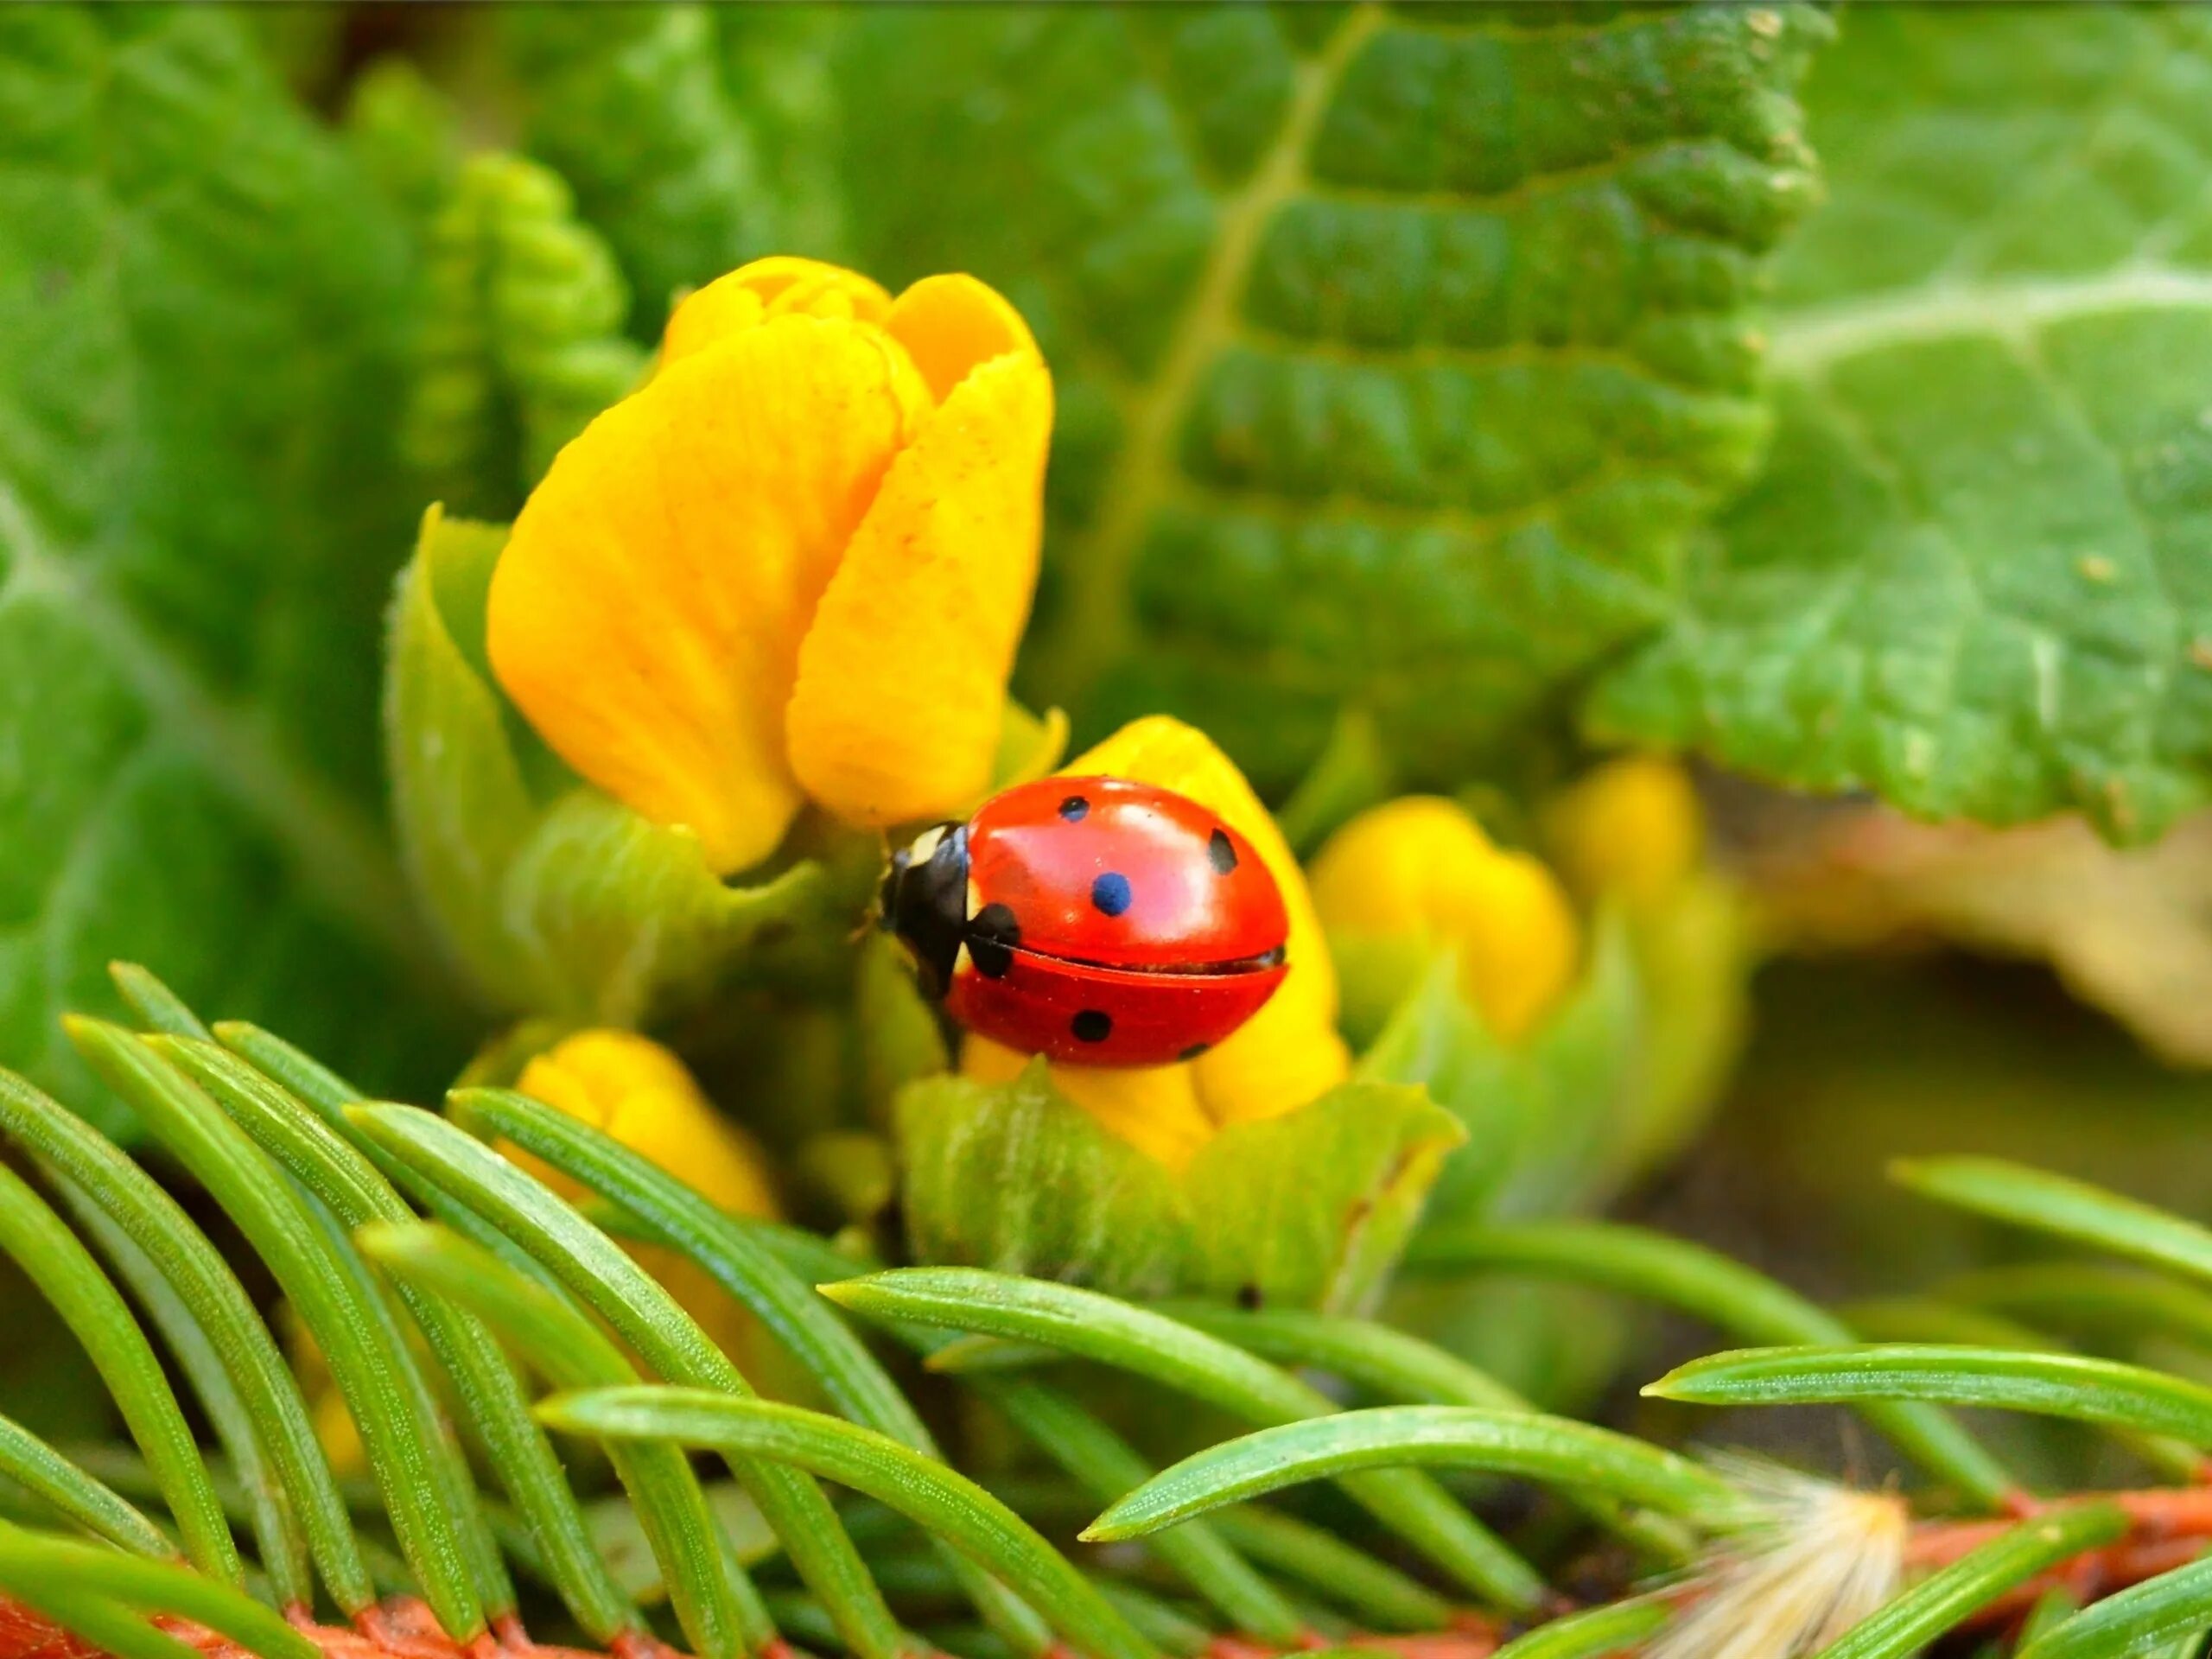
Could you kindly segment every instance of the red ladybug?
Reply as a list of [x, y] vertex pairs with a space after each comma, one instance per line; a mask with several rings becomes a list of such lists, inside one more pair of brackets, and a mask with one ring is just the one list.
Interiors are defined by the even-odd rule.
[[1123, 779], [1048, 777], [995, 796], [967, 823], [937, 825], [893, 856], [882, 888], [882, 923], [906, 945], [925, 987], [967, 1029], [1014, 1049], [1094, 1066], [1141, 1066], [1192, 1059], [1234, 1032], [1268, 1001], [1286, 975], [1287, 909], [1272, 874], [1249, 842], [1204, 806], [1173, 792]]

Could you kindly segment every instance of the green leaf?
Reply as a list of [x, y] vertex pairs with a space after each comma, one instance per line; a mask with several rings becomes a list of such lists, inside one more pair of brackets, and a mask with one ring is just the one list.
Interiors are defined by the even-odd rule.
[[[594, 1545], [585, 1520], [544, 1433], [532, 1419], [519, 1382], [486, 1329], [449, 1304], [402, 1281], [398, 1294], [448, 1376], [475, 1443], [526, 1521], [540, 1577], [561, 1593], [573, 1617], [596, 1642], [609, 1643], [637, 1624], [634, 1610], [616, 1589]], [[267, 1154], [322, 1201], [342, 1228], [353, 1230], [373, 1222], [410, 1224], [416, 1215], [363, 1154], [296, 1097], [210, 1040], [156, 1039], [151, 1045], [210, 1095]]]
[[[606, 1320], [655, 1372], [678, 1382], [743, 1395], [752, 1392], [747, 1379], [659, 1284], [609, 1238], [535, 1179], [453, 1124], [418, 1108], [362, 1104], [347, 1109], [347, 1118], [425, 1183], [527, 1255]], [[731, 1469], [760, 1504], [799, 1570], [864, 1659], [887, 1659], [899, 1649], [897, 1627], [827, 1498], [810, 1480], [786, 1467], [738, 1460]]]
[[117, 1601], [76, 1586], [60, 1586], [49, 1581], [41, 1560], [13, 1565], [0, 1561], [0, 1591], [79, 1637], [94, 1650], [122, 1659], [194, 1659], [200, 1650], [152, 1626]]
[[[1273, 1424], [1329, 1414], [1335, 1402], [1300, 1380], [1227, 1344], [1164, 1316], [1099, 1293], [1055, 1282], [962, 1268], [918, 1268], [887, 1271], [818, 1287], [830, 1300], [872, 1319], [972, 1332], [1052, 1346], [1149, 1377], [1255, 1423]], [[1346, 1485], [1356, 1500], [1469, 1588], [1510, 1605], [1532, 1606], [1544, 1593], [1541, 1579], [1529, 1565], [1427, 1478], [1402, 1471], [1351, 1477]]]
[[348, 88], [343, 123], [346, 138], [365, 174], [420, 232], [449, 197], [462, 163], [465, 146], [460, 108], [427, 79], [414, 61], [388, 55], [366, 66]]
[[213, 1337], [154, 1260], [83, 1188], [51, 1169], [48, 1177], [82, 1232], [96, 1243], [161, 1336], [204, 1408], [219, 1441], [229, 1454], [238, 1491], [240, 1516], [250, 1523], [272, 1595], [281, 1606], [309, 1605], [315, 1594], [305, 1538], [284, 1479], [240, 1387]]
[[[830, 1306], [751, 1230], [676, 1178], [597, 1129], [527, 1096], [505, 1090], [455, 1090], [448, 1105], [454, 1118], [479, 1133], [504, 1137], [619, 1205], [658, 1243], [687, 1255], [753, 1313], [842, 1411], [932, 1458], [943, 1455], [904, 1392]], [[1003, 1591], [956, 1556], [966, 1587], [988, 1621], [1035, 1624], [1020, 1609], [1006, 1607]], [[1047, 1634], [1039, 1628], [1031, 1632], [1040, 1647]]]
[[1226, 1128], [1201, 1147], [1179, 1177], [1191, 1219], [1192, 1253], [1185, 1280], [1193, 1290], [1248, 1301], [1344, 1311], [1365, 1308], [1383, 1288], [1443, 1163], [1465, 1136], [1457, 1119], [1432, 1102], [1424, 1090], [1353, 1080], [1288, 1114]]
[[1466, 1407], [1376, 1407], [1257, 1431], [1188, 1457], [1104, 1512], [1081, 1535], [1103, 1541], [1140, 1536], [1217, 1508], [1302, 1483], [1355, 1471], [1415, 1465], [1473, 1469], [1585, 1490], [1714, 1525], [1726, 1521], [1741, 1507], [1728, 1483], [1680, 1456], [1608, 1430], [1541, 1414]]
[[1210, 1527], [1236, 1548], [1258, 1564], [1338, 1605], [1370, 1629], [1414, 1631], [1441, 1630], [1452, 1623], [1453, 1605], [1399, 1569], [1345, 1542], [1335, 1531], [1268, 1509], [1253, 1506], [1222, 1511], [1209, 1522], [1190, 1522], [1155, 1536], [1149, 1547], [1160, 1551], [1169, 1540]]
[[1357, 814], [1383, 801], [1391, 794], [1392, 770], [1372, 719], [1356, 709], [1347, 708], [1337, 717], [1324, 747], [1274, 814], [1285, 840], [1301, 860], [1310, 860], [1330, 835]]
[[1540, 716], [1565, 684], [1664, 614], [1686, 531], [1751, 473], [1766, 432], [1751, 307], [1769, 250], [1812, 195], [1794, 87], [1827, 22], [1813, 9], [1714, 6], [1603, 16], [1564, 8], [1536, 28], [1486, 8], [1408, 11], [1356, 7], [1096, 8], [1047, 16], [1014, 10], [885, 8], [855, 16], [839, 65], [855, 245], [879, 276], [968, 269], [1003, 288], [1036, 326], [1059, 389], [1047, 590], [1026, 658], [1040, 700], [1069, 706], [1086, 734], [1125, 714], [1169, 706], [1222, 739], [1264, 791], [1286, 791], [1324, 745], [1340, 702], [1364, 707], [1410, 780], [1457, 781]]
[[82, 1588], [142, 1611], [177, 1615], [224, 1636], [264, 1659], [320, 1659], [322, 1651], [310, 1637], [234, 1588], [213, 1582], [179, 1565], [164, 1561], [136, 1560], [71, 1541], [41, 1537], [10, 1526], [0, 1529], [0, 1583], [19, 1575], [32, 1576], [40, 1587], [60, 1591]]
[[175, 1518], [194, 1566], [213, 1580], [240, 1583], [240, 1560], [207, 1469], [158, 1357], [118, 1292], [90, 1254], [35, 1192], [11, 1170], [0, 1166], [0, 1247], [34, 1281], [88, 1353], [152, 1471], [161, 1498]]
[[168, 1539], [143, 1511], [78, 1466], [40, 1437], [4, 1415], [0, 1415], [0, 1474], [53, 1509], [69, 1522], [118, 1548], [156, 1560], [167, 1560], [175, 1553]]
[[2145, 1367], [2081, 1356], [1933, 1344], [1862, 1344], [1743, 1349], [1691, 1362], [1643, 1389], [1646, 1395], [1706, 1404], [1788, 1404], [1872, 1401], [1910, 1401], [2028, 1412], [2171, 1436], [2199, 1446], [2212, 1446], [2212, 1388]]
[[[251, 1445], [252, 1462], [266, 1466], [283, 1493], [259, 1504], [257, 1519], [264, 1560], [291, 1599], [306, 1599], [300, 1570], [301, 1534], [327, 1590], [349, 1618], [375, 1599], [360, 1547], [291, 1373], [237, 1276], [203, 1233], [143, 1169], [81, 1119], [9, 1073], [0, 1072], [0, 1129], [48, 1165], [83, 1228], [94, 1232], [188, 1365], [213, 1358], [194, 1380], [233, 1446]], [[219, 1366], [219, 1382], [204, 1381]]]
[[1152, 1651], [1060, 1554], [1010, 1510], [966, 1477], [876, 1432], [800, 1408], [755, 1399], [743, 1400], [706, 1390], [671, 1388], [627, 1388], [558, 1396], [540, 1405], [540, 1416], [557, 1427], [613, 1438], [664, 1439], [721, 1451], [734, 1463], [758, 1458], [785, 1462], [861, 1492], [905, 1514], [932, 1536], [942, 1536], [1020, 1594], [1077, 1650], [1105, 1659], [1153, 1659]]
[[597, 414], [635, 387], [648, 367], [647, 353], [620, 334], [630, 298], [610, 251], [594, 232], [576, 221], [568, 187], [556, 173], [522, 158], [489, 151], [462, 162], [427, 231], [427, 311], [420, 327], [413, 379], [400, 439], [435, 493], [459, 512], [510, 518], [560, 448]]
[[52, 6], [0, 15], [0, 214], [10, 229], [0, 244], [0, 1062], [86, 1096], [85, 1068], [54, 1038], [59, 1009], [117, 1010], [104, 969], [117, 956], [152, 962], [193, 1001], [279, 1020], [378, 1089], [427, 1084], [460, 1059], [460, 1001], [423, 969], [433, 960], [380, 830], [374, 728], [376, 620], [419, 500], [397, 465], [392, 437], [410, 287], [401, 223], [342, 149], [281, 87], [234, 12]]
[[1552, 1621], [1511, 1641], [1498, 1649], [1495, 1659], [1598, 1659], [1630, 1649], [1666, 1625], [1674, 1611], [1664, 1601], [1635, 1600], [1587, 1610]]
[[897, 1096], [898, 1135], [903, 1176], [903, 1210], [912, 1255], [920, 1261], [1078, 1280], [1117, 1293], [1140, 1294], [1172, 1289], [1183, 1277], [1191, 1241], [1180, 1193], [1168, 1172], [1058, 1093], [1040, 1059], [1008, 1084], [991, 1085], [956, 1076], [925, 1077]]
[[[980, 1395], [1079, 1483], [1092, 1500], [1109, 1503], [1142, 1484], [1154, 1472], [1138, 1453], [1103, 1423], [1055, 1389], [1024, 1381], [990, 1378], [974, 1384]], [[1295, 1611], [1217, 1531], [1200, 1523], [1175, 1529], [1154, 1541], [1154, 1552], [1216, 1607], [1236, 1631], [1273, 1643], [1296, 1643], [1306, 1628]]]
[[[454, 1301], [489, 1325], [532, 1367], [563, 1389], [613, 1387], [635, 1382], [638, 1374], [619, 1348], [573, 1302], [448, 1231], [427, 1224], [378, 1222], [359, 1230], [355, 1239], [363, 1252], [400, 1280]], [[686, 1637], [708, 1659], [731, 1659], [773, 1638], [774, 1630], [747, 1576], [728, 1554], [698, 1479], [682, 1454], [671, 1446], [649, 1444], [613, 1447], [609, 1456], [666, 1582], [671, 1603]]]
[[1916, 814], [2011, 823], [2078, 808], [2114, 838], [2143, 838], [2212, 795], [2212, 587], [2202, 576], [2212, 541], [2212, 220], [2200, 188], [2212, 143], [2212, 19], [2192, 8], [1964, 9], [1877, 7], [1853, 15], [1806, 86], [1809, 137], [1826, 160], [1830, 200], [1780, 262], [1770, 353], [1781, 419], [1766, 475], [1725, 518], [1693, 565], [1683, 605], [1666, 631], [1601, 685], [1590, 718], [1600, 734], [1697, 746], [1729, 765], [1824, 791], [1867, 787]]
[[2212, 1294], [2157, 1274], [2091, 1263], [2039, 1262], [1985, 1270], [1947, 1280], [1936, 1291], [1945, 1300], [1997, 1313], [2057, 1321], [2062, 1328], [2126, 1336], [2162, 1335], [2204, 1352], [2212, 1352]]
[[823, 251], [791, 244], [782, 236], [784, 216], [762, 166], [751, 115], [730, 79], [725, 54], [744, 24], [708, 6], [676, 4], [648, 7], [515, 8], [499, 15], [516, 78], [528, 148], [553, 164], [575, 188], [585, 214], [611, 242], [636, 294], [632, 326], [640, 334], [655, 335], [679, 291], [702, 284], [748, 258], [772, 252]]
[[1586, 970], [1572, 995], [1524, 1042], [1505, 1042], [1491, 1031], [1461, 988], [1457, 962], [1447, 951], [1438, 956], [1359, 1061], [1361, 1077], [1421, 1084], [1466, 1128], [1466, 1141], [1446, 1161], [1425, 1218], [1428, 1226], [1498, 1215], [1551, 1214], [1586, 1202], [1629, 1125], [1642, 1017], [1643, 988], [1622, 927], [1607, 924], [1594, 935]]
[[[1537, 1224], [1512, 1228], [1460, 1228], [1440, 1231], [1417, 1241], [1412, 1264], [1432, 1270], [1475, 1268], [1554, 1276], [1653, 1300], [1691, 1313], [1740, 1338], [1758, 1342], [1840, 1344], [1852, 1336], [1833, 1316], [1770, 1279], [1702, 1246], [1633, 1227], [1600, 1224]], [[2007, 1472], [1955, 1421], [1918, 1404], [1881, 1405], [1865, 1414], [1909, 1455], [1985, 1504], [1997, 1506], [2017, 1489]]]
[[512, 1611], [513, 1593], [499, 1559], [483, 1537], [474, 1481], [456, 1445], [447, 1438], [436, 1402], [366, 1267], [300, 1192], [207, 1095], [139, 1038], [111, 1025], [72, 1018], [69, 1034], [99, 1074], [145, 1120], [151, 1133], [203, 1185], [270, 1269], [325, 1357], [360, 1436], [389, 1519], [420, 1589], [447, 1634], [465, 1643], [485, 1630], [487, 1615]]
[[1964, 1157], [1900, 1161], [1891, 1166], [1891, 1178], [1916, 1192], [1964, 1209], [2202, 1280], [2212, 1280], [2212, 1229], [2070, 1178], [1997, 1159]]
[[820, 866], [805, 861], [747, 887], [717, 880], [687, 831], [654, 825], [566, 772], [505, 705], [484, 658], [485, 594], [506, 534], [503, 527], [451, 519], [431, 509], [391, 614], [385, 728], [398, 838], [410, 876], [455, 956], [490, 999], [512, 1009], [557, 1014], [583, 1023], [630, 1026], [698, 1000], [764, 929], [804, 918], [835, 928], [818, 913], [824, 890]]
[[[1509, 1410], [1534, 1410], [1531, 1402], [1478, 1368], [1440, 1347], [1376, 1320], [1344, 1319], [1294, 1309], [1244, 1310], [1192, 1302], [1166, 1309], [1187, 1324], [1296, 1371], [1325, 1371], [1390, 1402], [1446, 1404]], [[1679, 1561], [1686, 1554], [1686, 1541], [1646, 1516], [1624, 1513], [1615, 1505], [1584, 1495], [1581, 1503], [1599, 1523], [1659, 1560]]]
[[2010, 1589], [2080, 1554], [2122, 1536], [2129, 1528], [2126, 1516], [2115, 1506], [2092, 1503], [2046, 1513], [2003, 1534], [1912, 1586], [1823, 1650], [1821, 1659], [1914, 1659], [1929, 1644]]
[[127, 1007], [146, 1030], [179, 1036], [205, 1039], [212, 1034], [190, 1007], [163, 982], [140, 964], [119, 961], [110, 963], [110, 977]]
[[[2207, 1621], [2212, 1621], [2212, 1560], [2201, 1560], [2117, 1592], [2094, 1604], [2022, 1649], [2019, 1659], [2125, 1659], [2159, 1654], [2170, 1644], [2194, 1636], [2201, 1639]], [[2192, 1654], [2197, 1650], [2192, 1643], [2183, 1649]]]

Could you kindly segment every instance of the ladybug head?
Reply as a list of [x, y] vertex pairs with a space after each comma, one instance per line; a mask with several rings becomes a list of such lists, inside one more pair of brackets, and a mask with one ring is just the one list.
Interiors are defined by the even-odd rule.
[[949, 823], [933, 826], [893, 855], [880, 895], [881, 925], [899, 938], [914, 962], [923, 989], [932, 997], [941, 997], [950, 984], [965, 926], [969, 877], [968, 832], [964, 824]]

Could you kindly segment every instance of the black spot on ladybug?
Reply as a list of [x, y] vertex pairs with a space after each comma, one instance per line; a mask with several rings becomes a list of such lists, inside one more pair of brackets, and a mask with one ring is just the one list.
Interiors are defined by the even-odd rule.
[[1087, 815], [1090, 806], [1087, 798], [1081, 795], [1072, 795], [1062, 799], [1058, 809], [1058, 816], [1070, 822], [1080, 821]]
[[1004, 903], [995, 902], [984, 906], [969, 923], [967, 942], [970, 957], [977, 971], [986, 978], [997, 979], [1004, 976], [1010, 969], [1013, 951], [1020, 944], [1020, 928], [1014, 912]]
[[1087, 1043], [1103, 1042], [1112, 1033], [1111, 1017], [1102, 1010], [1086, 1009], [1077, 1014], [1071, 1021], [1071, 1029], [1078, 1040]]
[[1209, 1051], [1211, 1044], [1201, 1041], [1191, 1045], [1181, 1051], [1178, 1057], [1180, 1061], [1188, 1062], [1200, 1057]]
[[1094, 879], [1090, 890], [1090, 902], [1096, 910], [1109, 917], [1118, 917], [1127, 911], [1132, 900], [1132, 888], [1128, 878], [1118, 872], [1106, 872]]
[[1217, 827], [1210, 836], [1208, 844], [1209, 861], [1217, 873], [1226, 876], [1236, 868], [1238, 861], [1236, 850], [1224, 830]]

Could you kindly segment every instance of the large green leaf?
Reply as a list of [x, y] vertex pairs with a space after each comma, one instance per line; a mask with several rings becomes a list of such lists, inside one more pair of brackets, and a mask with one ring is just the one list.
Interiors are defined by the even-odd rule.
[[337, 145], [294, 106], [234, 17], [205, 9], [24, 8], [0, 14], [0, 1058], [47, 1081], [83, 1084], [81, 1067], [54, 1041], [59, 1008], [115, 1008], [105, 963], [120, 955], [148, 961], [200, 1004], [272, 1018], [379, 1090], [421, 1084], [451, 1056], [420, 1003], [396, 992], [392, 965], [421, 957], [410, 904], [377, 824], [375, 620], [416, 505], [390, 439], [410, 271], [398, 224]]
[[2212, 149], [2212, 16], [2193, 7], [1855, 8], [1807, 87], [1810, 133], [1828, 168], [1832, 200], [1781, 261], [1772, 342], [1781, 421], [1771, 465], [1696, 561], [1681, 615], [1600, 689], [1593, 716], [1605, 732], [1699, 745], [1730, 764], [1821, 790], [1868, 786], [1915, 813], [2008, 823], [2079, 807], [2113, 836], [2145, 836], [2212, 794], [2212, 203], [2202, 187]]
[[[754, 52], [772, 53], [779, 36], [817, 33], [829, 21], [811, 8], [791, 8], [791, 17], [766, 22], [745, 16], [750, 9], [691, 5], [556, 6], [518, 5], [500, 14], [504, 41], [510, 48], [529, 149], [556, 166], [574, 187], [585, 214], [610, 240], [635, 290], [634, 325], [643, 336], [657, 335], [672, 298], [751, 257], [774, 252], [820, 252], [836, 212], [787, 211], [787, 193], [802, 184], [817, 195], [829, 194], [811, 163], [763, 156], [764, 128], [775, 129], [776, 106], [755, 107]], [[777, 92], [802, 100], [822, 79], [819, 52], [778, 60]]]
[[1685, 532], [1750, 474], [1767, 433], [1751, 305], [1770, 249], [1812, 194], [1794, 86], [1827, 22], [1812, 9], [1721, 5], [1672, 10], [1362, 7], [884, 8], [857, 16], [840, 60], [853, 236], [871, 270], [889, 280], [964, 268], [1004, 287], [1037, 327], [1060, 388], [1048, 582], [1024, 668], [1029, 685], [1097, 728], [1119, 714], [1167, 705], [1220, 736], [1264, 787], [1286, 786], [1321, 747], [1339, 702], [1364, 705], [1411, 775], [1454, 779], [1553, 705], [1563, 683], [1666, 615]]

